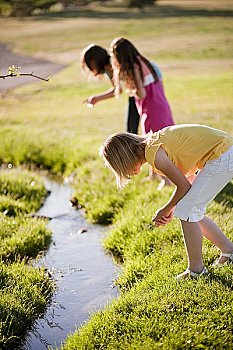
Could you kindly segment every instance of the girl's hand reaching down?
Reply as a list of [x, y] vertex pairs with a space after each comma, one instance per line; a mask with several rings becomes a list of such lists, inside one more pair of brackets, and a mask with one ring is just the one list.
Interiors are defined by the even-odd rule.
[[164, 226], [170, 222], [173, 218], [173, 210], [169, 212], [164, 208], [160, 208], [162, 209], [157, 210], [153, 217], [152, 216], [152, 221], [155, 225], [155, 226], [159, 227], [160, 226]]
[[94, 106], [99, 100], [98, 97], [94, 96], [90, 96], [90, 97], [84, 100], [83, 103], [87, 103], [85, 104], [90, 105]]

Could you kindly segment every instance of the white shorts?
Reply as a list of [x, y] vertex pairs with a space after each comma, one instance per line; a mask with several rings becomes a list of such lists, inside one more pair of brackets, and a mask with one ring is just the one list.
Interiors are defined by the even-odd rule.
[[212, 201], [215, 197], [226, 185], [233, 177], [233, 145], [228, 151], [221, 155], [218, 159], [209, 161], [206, 164], [196, 177], [190, 189], [187, 193], [177, 204], [173, 215], [182, 220], [192, 222], [196, 222], [201, 221], [204, 217], [207, 205]]

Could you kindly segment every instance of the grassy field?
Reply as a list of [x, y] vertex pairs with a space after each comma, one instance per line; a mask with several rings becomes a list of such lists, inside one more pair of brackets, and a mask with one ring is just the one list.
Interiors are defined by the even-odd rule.
[[[174, 276], [186, 267], [186, 258], [178, 221], [174, 220], [167, 227], [160, 229], [151, 227], [151, 218], [156, 209], [167, 200], [173, 189], [166, 188], [162, 193], [156, 191], [156, 183], [143, 183], [147, 169], [124, 190], [120, 192], [116, 190], [114, 178], [104, 166], [98, 156], [98, 148], [110, 133], [125, 129], [126, 95], [97, 104], [91, 111], [81, 102], [88, 96], [109, 87], [107, 81], [88, 79], [80, 73], [79, 56], [82, 48], [92, 42], [108, 47], [114, 37], [123, 35], [130, 39], [144, 54], [157, 62], [163, 71], [166, 94], [170, 103], [176, 123], [200, 123], [219, 128], [229, 132], [233, 132], [232, 113], [232, 12], [229, 1], [223, 1], [158, 1], [158, 6], [140, 13], [136, 11], [129, 12], [121, 7], [92, 7], [75, 12], [57, 13], [20, 20], [4, 18], [0, 19], [0, 42], [10, 43], [17, 52], [43, 57], [68, 64], [66, 69], [52, 78], [49, 83], [37, 83], [3, 93], [0, 109], [0, 162], [5, 163], [34, 165], [62, 176], [73, 174], [76, 193], [79, 202], [85, 209], [88, 218], [94, 222], [111, 223], [111, 231], [104, 243], [106, 250], [111, 251], [124, 268], [117, 282], [121, 291], [120, 297], [103, 311], [93, 316], [90, 321], [66, 341], [63, 350], [80, 349], [218, 349], [230, 348], [232, 343], [232, 270], [231, 266], [211, 271], [209, 276], [198, 281], [176, 282]], [[219, 225], [229, 237], [233, 238], [233, 227], [231, 219], [233, 187], [232, 182], [217, 197], [208, 209], [208, 213]], [[218, 255], [217, 248], [204, 241], [204, 260], [208, 267]]]

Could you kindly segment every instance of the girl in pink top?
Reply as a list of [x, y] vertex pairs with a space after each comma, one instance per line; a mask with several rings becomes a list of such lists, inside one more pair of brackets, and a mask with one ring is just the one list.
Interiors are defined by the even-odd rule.
[[128, 92], [130, 96], [134, 96], [136, 104], [141, 120], [142, 133], [154, 132], [166, 127], [174, 124], [170, 107], [168, 102], [165, 96], [162, 81], [162, 76], [160, 71], [157, 66], [152, 63], [139, 53], [135, 46], [131, 42], [124, 38], [118, 38], [113, 40], [110, 47], [112, 58], [112, 62], [114, 70], [114, 81], [117, 95], [120, 88], [120, 79], [124, 80]]

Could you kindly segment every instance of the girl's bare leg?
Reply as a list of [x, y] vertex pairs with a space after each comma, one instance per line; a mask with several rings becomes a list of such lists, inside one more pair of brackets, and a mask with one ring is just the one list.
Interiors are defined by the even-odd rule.
[[171, 186], [172, 184], [172, 183], [167, 177], [158, 175], [159, 174], [154, 173], [151, 166], [150, 165], [149, 172], [149, 178], [152, 180], [160, 180], [160, 182], [157, 188], [158, 190], [162, 190], [164, 187], [164, 186], [168, 185], [166, 186]]
[[[212, 220], [207, 217], [203, 217], [205, 218], [199, 222], [200, 227], [203, 235], [204, 236], [213, 243], [219, 248], [221, 252], [226, 253], [232, 253], [233, 251], [233, 244], [225, 235], [222, 231]], [[220, 264], [225, 262], [228, 258], [221, 256], [219, 262]]]
[[149, 165], [149, 176], [148, 177], [153, 180], [160, 180], [161, 178], [162, 177], [154, 172], [153, 171], [152, 166]]
[[181, 223], [183, 234], [185, 245], [188, 257], [188, 262], [189, 266], [188, 266], [190, 270], [196, 273], [200, 273], [203, 270], [204, 266], [202, 258], [202, 234], [201, 229], [199, 225], [199, 223], [193, 222], [188, 222], [181, 220]]

